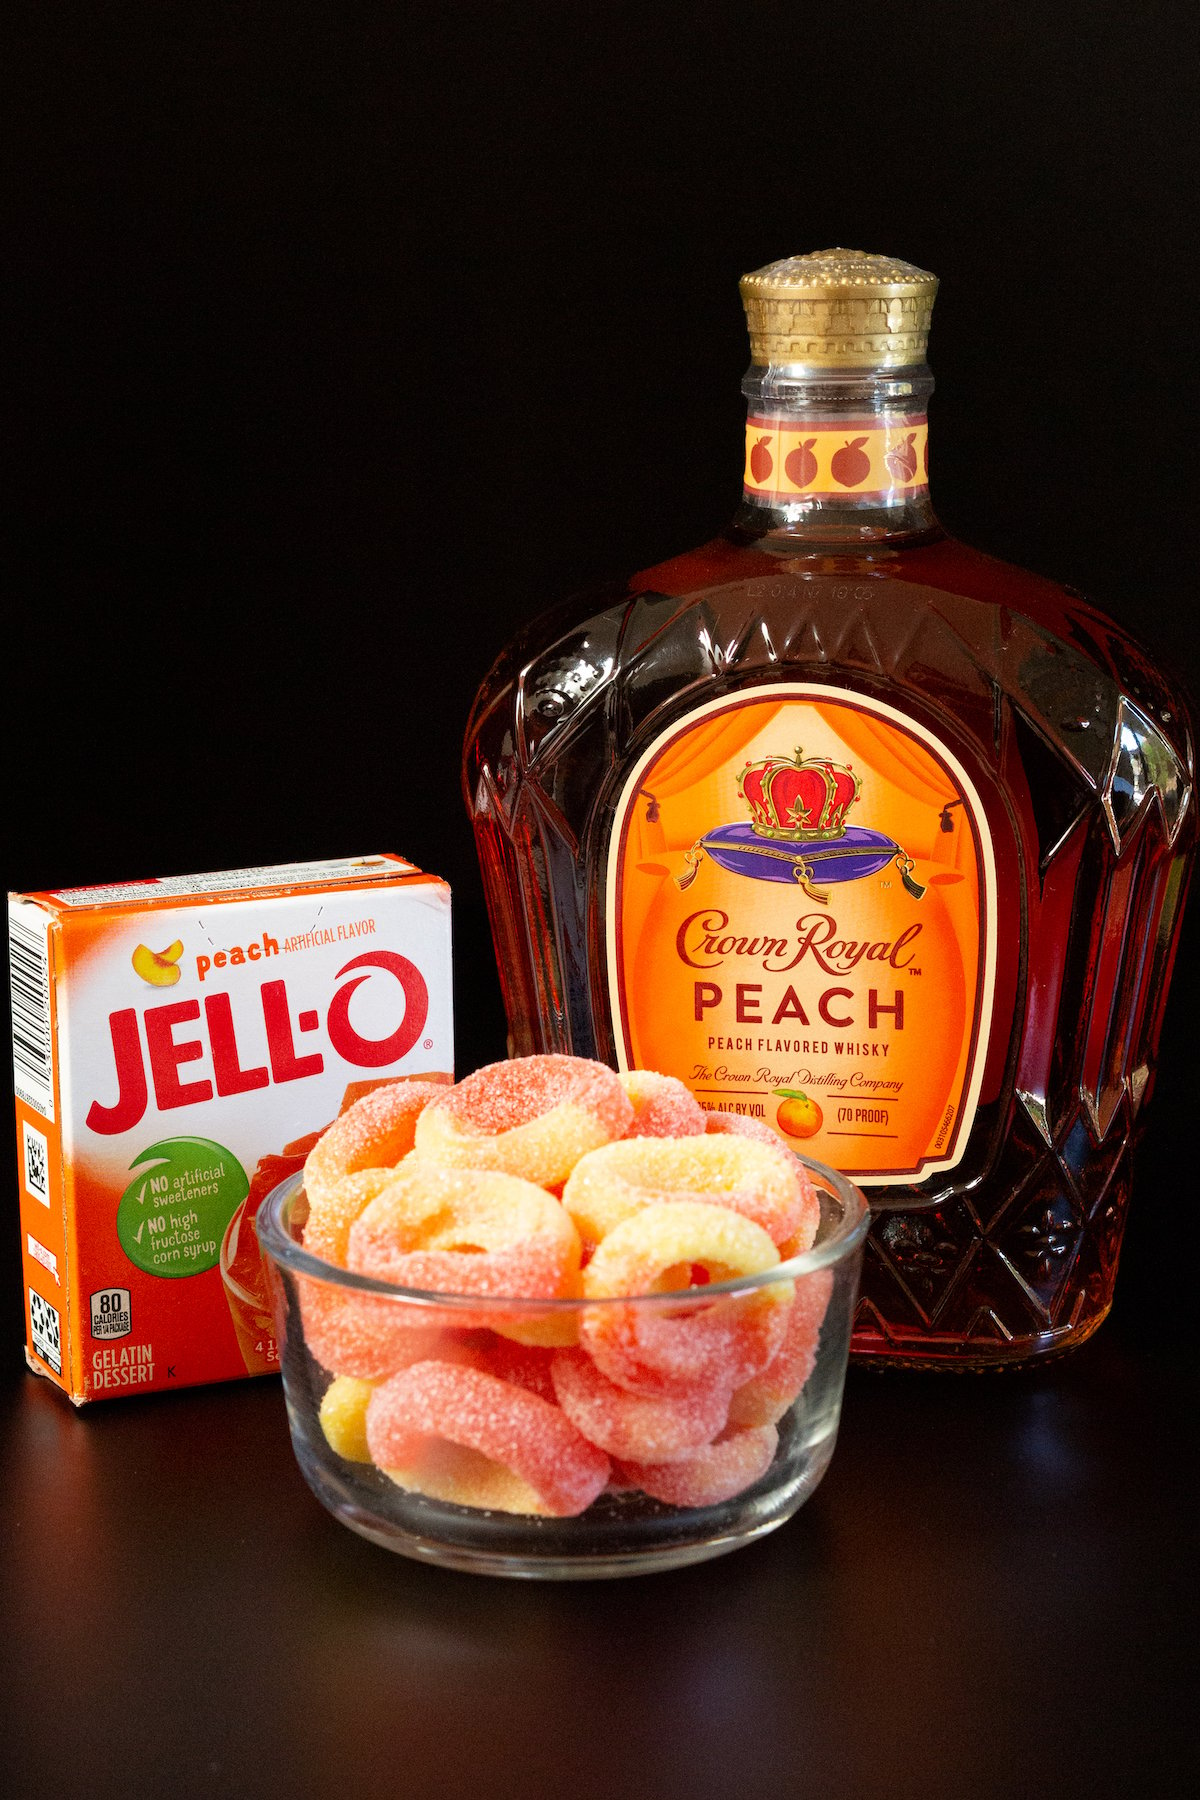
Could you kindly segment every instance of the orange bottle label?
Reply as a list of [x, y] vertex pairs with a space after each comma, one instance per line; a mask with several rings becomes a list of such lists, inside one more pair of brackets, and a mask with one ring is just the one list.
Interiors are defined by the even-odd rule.
[[623, 786], [614, 822], [607, 871], [607, 957], [619, 1067], [659, 1069], [684, 1079], [704, 1108], [735, 1111], [771, 1126], [791, 1145], [870, 1184], [919, 1179], [957, 1165], [963, 1154], [977, 1105], [992, 1008], [996, 938], [996, 869], [982, 804], [964, 768], [933, 734], [884, 703], [839, 689], [809, 685], [756, 687], [703, 707], [655, 740]]
[[892, 500], [925, 491], [928, 486], [928, 429], [925, 415], [914, 415], [879, 425], [878, 419], [848, 420], [818, 426], [752, 417], [747, 420], [744, 486], [746, 493], [780, 502], [810, 498], [852, 497]]

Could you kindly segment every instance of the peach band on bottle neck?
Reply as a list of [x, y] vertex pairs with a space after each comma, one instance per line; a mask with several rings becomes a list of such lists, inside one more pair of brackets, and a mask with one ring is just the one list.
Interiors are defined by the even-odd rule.
[[878, 504], [922, 494], [928, 489], [928, 432], [926, 414], [898, 415], [881, 423], [878, 415], [838, 421], [805, 422], [789, 418], [770, 419], [752, 416], [747, 420], [744, 487], [746, 494], [779, 504], [811, 498], [863, 499]]

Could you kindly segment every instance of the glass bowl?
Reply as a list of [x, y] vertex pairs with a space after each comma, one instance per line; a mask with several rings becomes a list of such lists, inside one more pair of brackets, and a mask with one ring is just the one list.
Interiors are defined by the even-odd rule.
[[[803, 1158], [821, 1201], [821, 1223], [812, 1249], [760, 1274], [672, 1292], [587, 1300], [541, 1300], [438, 1294], [395, 1286], [329, 1264], [302, 1248], [307, 1203], [299, 1174], [278, 1185], [259, 1208], [257, 1230], [272, 1293], [291, 1437], [301, 1471], [318, 1499], [342, 1523], [373, 1542], [419, 1560], [475, 1572], [533, 1578], [598, 1578], [658, 1570], [722, 1555], [782, 1525], [815, 1490], [834, 1451], [868, 1211], [860, 1191], [841, 1175]], [[433, 1434], [424, 1442], [418, 1468], [386, 1471], [369, 1459], [364, 1412], [373, 1395], [388, 1382], [387, 1345], [394, 1341], [405, 1387], [429, 1381], [433, 1362], [453, 1365], [431, 1377], [440, 1394], [485, 1396], [485, 1441], [532, 1435], [553, 1476], [538, 1493], [496, 1458]], [[407, 1372], [414, 1343], [426, 1344], [416, 1373]], [[729, 1371], [760, 1370], [731, 1390]], [[334, 1375], [339, 1359], [358, 1373]]]

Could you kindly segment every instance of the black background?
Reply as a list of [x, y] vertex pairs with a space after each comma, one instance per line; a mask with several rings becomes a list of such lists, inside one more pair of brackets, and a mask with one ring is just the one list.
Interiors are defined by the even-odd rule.
[[[738, 498], [746, 350], [737, 276], [778, 256], [839, 243], [900, 255], [942, 276], [933, 334], [935, 505], [959, 537], [1077, 585], [1142, 635], [1196, 692], [1195, 527], [1193, 8], [1059, 0], [1038, 5], [896, 4], [495, 5], [127, 4], [49, 6], [38, 0], [5, 13], [9, 185], [6, 460], [10, 503], [7, 885], [22, 889], [393, 848], [448, 877], [455, 889], [458, 1066], [503, 1054], [503, 1020], [457, 768], [462, 731], [475, 686], [517, 623], [578, 585], [653, 562], [718, 530]], [[1183, 1349], [1191, 1292], [1174, 1245], [1187, 1228], [1195, 919], [1185, 939], [1116, 1317], [1135, 1338]], [[1029, 1770], [988, 1793], [1049, 1793]]]

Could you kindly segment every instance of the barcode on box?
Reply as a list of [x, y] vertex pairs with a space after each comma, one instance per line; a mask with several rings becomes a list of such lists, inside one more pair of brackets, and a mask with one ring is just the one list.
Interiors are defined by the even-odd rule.
[[36, 909], [9, 902], [9, 938], [14, 1090], [18, 1098], [46, 1119], [54, 1121], [54, 1108], [48, 938], [48, 923]]
[[62, 1369], [60, 1316], [57, 1310], [35, 1290], [30, 1287], [29, 1293], [32, 1345], [35, 1353], [43, 1359], [56, 1373], [61, 1375]]

